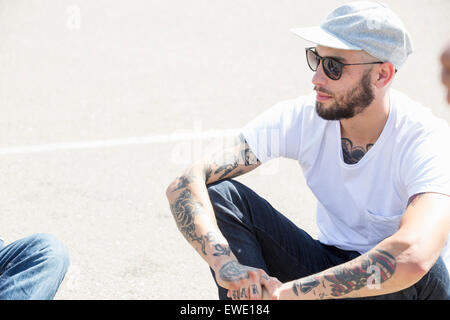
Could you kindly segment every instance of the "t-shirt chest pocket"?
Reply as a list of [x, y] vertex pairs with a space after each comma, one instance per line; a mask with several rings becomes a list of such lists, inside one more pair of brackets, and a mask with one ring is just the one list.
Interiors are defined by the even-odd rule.
[[396, 214], [388, 216], [382, 216], [368, 210], [366, 212], [367, 234], [369, 243], [373, 243], [375, 244], [392, 235], [398, 230], [402, 216], [403, 216], [403, 212]]

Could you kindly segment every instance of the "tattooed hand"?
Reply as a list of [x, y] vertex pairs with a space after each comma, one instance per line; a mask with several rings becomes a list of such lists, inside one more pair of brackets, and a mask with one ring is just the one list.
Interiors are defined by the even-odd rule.
[[264, 298], [272, 297], [274, 291], [282, 284], [279, 280], [273, 277], [269, 277], [264, 270], [242, 265], [237, 260], [232, 260], [225, 263], [220, 269], [216, 276], [217, 281], [219, 285], [227, 289], [228, 289], [228, 296], [234, 300], [259, 300], [263, 298], [263, 287], [267, 289], [266, 294]]

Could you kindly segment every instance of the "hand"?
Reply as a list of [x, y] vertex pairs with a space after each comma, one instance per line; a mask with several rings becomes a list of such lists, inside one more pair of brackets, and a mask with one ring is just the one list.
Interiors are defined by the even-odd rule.
[[279, 293], [278, 291], [282, 283], [275, 278], [273, 278], [277, 281], [273, 281], [270, 283], [272, 284], [267, 286], [270, 289], [266, 289], [266, 285], [265, 287], [263, 284], [262, 291], [262, 300], [279, 300]]
[[450, 102], [450, 42], [449, 42], [446, 47], [445, 47], [441, 56], [442, 72], [441, 76], [442, 82], [446, 87], [447, 89], [447, 100], [449, 104]]
[[216, 274], [216, 278], [219, 285], [227, 289], [228, 289], [228, 296], [234, 300], [259, 300], [263, 298], [263, 294], [262, 285], [268, 288], [269, 295], [280, 282], [275, 278], [268, 276], [264, 270], [242, 265], [236, 260], [232, 260], [225, 263]]

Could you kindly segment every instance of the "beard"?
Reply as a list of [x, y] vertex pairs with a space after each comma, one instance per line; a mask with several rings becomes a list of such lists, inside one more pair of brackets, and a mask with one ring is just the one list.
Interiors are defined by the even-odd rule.
[[374, 101], [374, 94], [370, 82], [370, 69], [363, 74], [363, 75], [359, 84], [348, 90], [340, 97], [334, 95], [330, 92], [314, 86], [314, 90], [319, 89], [321, 90], [317, 90], [330, 95], [334, 98], [335, 102], [327, 107], [325, 107], [323, 102], [316, 101], [316, 111], [320, 117], [326, 120], [334, 120], [349, 119], [362, 112]]

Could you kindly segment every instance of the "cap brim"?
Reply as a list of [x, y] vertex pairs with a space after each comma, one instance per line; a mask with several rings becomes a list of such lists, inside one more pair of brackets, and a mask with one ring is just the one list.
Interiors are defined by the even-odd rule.
[[363, 50], [360, 48], [352, 45], [339, 39], [333, 35], [327, 32], [319, 26], [315, 26], [317, 27], [297, 28], [290, 29], [290, 31], [302, 38], [310, 42], [320, 45], [333, 48], [347, 50]]

